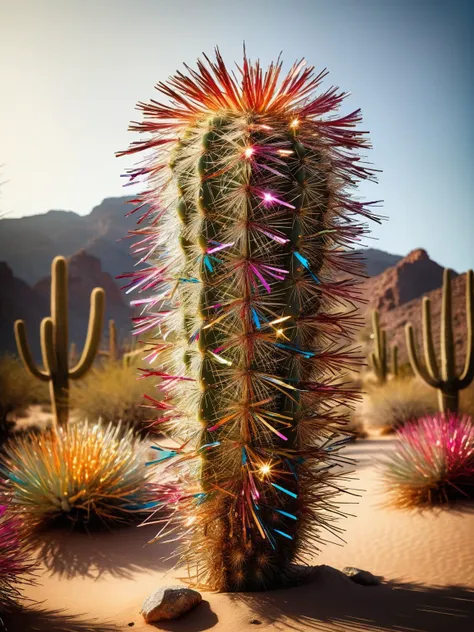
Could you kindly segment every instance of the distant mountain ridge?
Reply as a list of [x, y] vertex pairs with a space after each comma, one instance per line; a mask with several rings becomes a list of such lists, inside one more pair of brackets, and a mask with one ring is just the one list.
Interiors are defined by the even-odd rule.
[[[102, 264], [102, 270], [115, 278], [121, 273], [133, 270], [134, 261], [130, 254], [130, 241], [127, 237], [129, 231], [135, 229], [137, 219], [136, 215], [126, 216], [134, 208], [130, 203], [133, 198], [129, 196], [106, 198], [87, 215], [82, 216], [72, 211], [52, 210], [42, 214], [19, 218], [0, 218], [0, 261], [5, 261], [13, 272], [14, 276], [32, 285], [49, 274], [52, 259], [57, 255], [70, 256], [81, 250], [100, 259]], [[403, 257], [372, 248], [364, 249], [368, 276], [375, 276], [397, 263]]]
[[120, 273], [130, 271], [133, 261], [129, 252], [130, 242], [126, 239], [128, 232], [136, 227], [136, 217], [126, 217], [132, 208], [128, 203], [132, 197], [107, 198], [88, 215], [82, 216], [70, 211], [53, 210], [43, 214], [19, 218], [0, 218], [0, 261], [5, 261], [12, 270], [15, 276], [32, 285], [49, 274], [52, 259], [57, 255], [70, 256], [81, 250], [99, 258], [102, 263], [102, 269], [114, 278]]
[[[89, 317], [90, 295], [94, 287], [102, 287], [106, 293], [106, 312], [104, 322], [104, 335], [106, 330], [108, 319], [114, 319], [120, 337], [128, 337], [131, 326], [131, 309], [126, 303], [122, 294], [110, 275], [102, 270], [100, 260], [84, 251], [81, 251], [68, 259], [68, 305], [69, 341], [77, 344], [79, 352], [82, 348], [85, 340]], [[49, 274], [32, 287], [22, 280], [15, 277], [12, 271], [6, 263], [0, 262], [0, 354], [5, 352], [16, 353], [13, 329], [15, 320], [20, 319], [25, 320], [30, 347], [36, 359], [40, 360], [40, 323], [43, 318], [50, 315], [51, 278]]]
[[[52, 258], [60, 254], [70, 259], [70, 295], [69, 299], [71, 340], [82, 346], [87, 324], [90, 291], [97, 285], [105, 288], [107, 297], [107, 318], [113, 318], [124, 336], [131, 330], [131, 310], [118, 286], [124, 285], [116, 279], [117, 275], [133, 270], [134, 262], [131, 256], [128, 232], [136, 227], [136, 216], [126, 216], [133, 209], [131, 196], [105, 199], [86, 216], [81, 216], [71, 211], [50, 211], [44, 214], [15, 219], [6, 218], [0, 219], [0, 263], [0, 284], [0, 351], [16, 351], [13, 336], [13, 321], [18, 318], [26, 319], [31, 344], [36, 357], [39, 357], [39, 326], [41, 318], [49, 314], [50, 270]], [[373, 307], [380, 311], [382, 324], [386, 327], [389, 340], [398, 343], [401, 362], [406, 360], [403, 327], [407, 320], [413, 321], [419, 331], [421, 320], [421, 297], [428, 293], [433, 299], [434, 329], [438, 328], [443, 267], [430, 259], [426, 251], [418, 248], [404, 257], [368, 247], [362, 251], [368, 277], [362, 285], [365, 302], [361, 310], [368, 318]], [[460, 275], [454, 282], [456, 345], [461, 350], [465, 336], [462, 288], [464, 275]]]

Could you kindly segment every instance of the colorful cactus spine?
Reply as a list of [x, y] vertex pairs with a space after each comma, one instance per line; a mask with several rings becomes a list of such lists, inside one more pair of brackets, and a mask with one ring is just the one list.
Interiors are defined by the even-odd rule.
[[466, 317], [467, 325], [466, 356], [464, 368], [459, 376], [456, 371], [456, 364], [453, 325], [452, 319], [451, 271], [445, 268], [443, 278], [443, 289], [441, 319], [440, 340], [441, 361], [439, 366], [436, 356], [432, 335], [430, 298], [424, 297], [423, 301], [423, 335], [425, 363], [423, 364], [418, 358], [413, 327], [410, 323], [406, 325], [406, 339], [410, 362], [414, 372], [428, 384], [438, 390], [438, 395], [440, 411], [444, 413], [448, 412], [457, 413], [459, 406], [459, 392], [468, 387], [474, 378], [474, 343], [473, 334], [474, 324], [473, 271], [469, 270], [466, 274]]
[[15, 337], [20, 356], [27, 370], [35, 377], [50, 384], [50, 393], [55, 424], [59, 426], [66, 424], [68, 420], [69, 400], [69, 381], [83, 377], [91, 367], [98, 350], [102, 332], [105, 304], [105, 294], [103, 289], [95, 288], [91, 295], [91, 303], [87, 336], [82, 356], [74, 367], [69, 368], [68, 313], [68, 290], [67, 263], [65, 257], [57, 257], [52, 261], [51, 278], [51, 316], [43, 319], [40, 332], [44, 370], [37, 367], [30, 351], [27, 339], [25, 322], [21, 320], [15, 321]]
[[334, 411], [336, 403], [352, 401], [357, 395], [337, 378], [340, 372], [363, 361], [348, 347], [357, 311], [343, 308], [358, 298], [358, 275], [363, 265], [347, 247], [367, 230], [357, 217], [375, 218], [366, 205], [349, 197], [357, 179], [373, 178], [372, 171], [361, 163], [356, 150], [369, 146], [364, 133], [353, 129], [360, 119], [359, 110], [339, 118], [324, 116], [340, 104], [345, 95], [333, 87], [317, 97], [313, 94], [327, 72], [314, 76], [304, 61], [295, 65], [279, 84], [281, 61], [271, 65], [265, 73], [244, 56], [240, 82], [229, 72], [217, 50], [217, 61], [198, 62], [198, 68], [159, 84], [156, 88], [172, 100], [172, 105], [140, 104], [145, 120], [130, 129], [152, 135], [119, 155], [150, 149], [156, 150], [148, 164], [130, 172], [132, 181], [142, 177], [147, 182], [139, 209], [147, 205], [138, 224], [149, 218], [149, 226], [136, 229], [137, 247], [145, 267], [131, 274], [127, 287], [141, 292], [134, 304], [142, 306], [142, 315], [136, 319], [136, 335], [144, 336], [150, 331], [148, 363], [143, 375], [158, 378], [168, 397], [155, 405], [163, 412], [158, 425], [176, 440], [177, 448], [156, 446], [158, 463], [166, 459], [189, 484], [161, 532], [181, 532], [181, 560], [188, 568], [191, 583], [219, 590], [258, 590], [290, 581], [292, 562], [316, 551], [325, 529], [338, 536], [341, 527], [332, 524], [339, 512], [332, 500], [343, 485], [336, 472], [337, 451], [346, 441], [329, 427], [344, 420]]

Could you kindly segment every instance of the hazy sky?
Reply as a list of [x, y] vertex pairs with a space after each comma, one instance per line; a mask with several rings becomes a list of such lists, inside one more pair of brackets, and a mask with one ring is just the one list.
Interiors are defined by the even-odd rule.
[[114, 158], [114, 152], [124, 148], [136, 137], [126, 129], [130, 120], [140, 116], [134, 111], [135, 102], [157, 96], [154, 85], [217, 45], [228, 62], [240, 60], [244, 39], [249, 56], [268, 64], [282, 49], [286, 68], [297, 58], [306, 57], [318, 70], [328, 66], [330, 73], [323, 87], [335, 84], [350, 93], [345, 110], [361, 107], [374, 147], [369, 158], [382, 172], [379, 185], [362, 186], [360, 194], [368, 199], [382, 198], [389, 221], [374, 230], [372, 246], [403, 255], [415, 247], [425, 247], [433, 259], [459, 270], [474, 267], [473, 86], [473, 53], [474, 1], [444, 0], [123, 0], [0, 0], [0, 164], [4, 164], [0, 179], [8, 181], [2, 188], [1, 210], [13, 218], [59, 208], [86, 214], [105, 197], [134, 193], [133, 188], [123, 189], [124, 178], [119, 177], [133, 161]]

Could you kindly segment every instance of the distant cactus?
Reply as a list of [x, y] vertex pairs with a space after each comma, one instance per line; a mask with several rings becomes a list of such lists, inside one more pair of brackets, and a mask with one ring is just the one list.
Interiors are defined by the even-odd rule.
[[102, 333], [105, 302], [105, 291], [96, 287], [91, 294], [91, 305], [86, 342], [81, 358], [74, 368], [69, 368], [68, 311], [68, 292], [67, 263], [65, 257], [57, 257], [52, 261], [51, 276], [51, 316], [43, 319], [40, 334], [44, 371], [37, 367], [31, 354], [27, 340], [25, 321], [19, 320], [15, 322], [15, 337], [20, 356], [27, 370], [35, 377], [50, 384], [50, 393], [55, 424], [59, 426], [66, 424], [68, 420], [69, 404], [69, 381], [83, 377], [92, 365], [98, 349]]
[[118, 357], [117, 335], [115, 321], [111, 319], [108, 324], [108, 349], [98, 350], [98, 355], [108, 357], [110, 361], [117, 361]]
[[392, 345], [391, 350], [391, 371], [394, 378], [398, 378], [399, 376], [398, 352], [398, 346], [396, 345]]
[[[372, 324], [375, 350], [369, 354], [369, 363], [377, 378], [380, 383], [386, 383], [389, 372], [386, 331], [381, 328], [380, 323], [380, 318], [378, 310], [373, 310], [372, 315]], [[393, 376], [398, 378], [398, 348], [392, 345], [391, 352], [391, 367]]]
[[[372, 171], [360, 162], [356, 150], [368, 146], [364, 134], [353, 128], [360, 120], [358, 111], [340, 118], [326, 117], [345, 97], [335, 87], [316, 97], [314, 91], [326, 73], [313, 77], [313, 69], [297, 63], [279, 85], [281, 63], [272, 64], [266, 73], [244, 56], [240, 86], [217, 52], [217, 62], [200, 63], [188, 78], [180, 73], [157, 88], [172, 99], [172, 105], [140, 104], [146, 120], [132, 127], [152, 137], [133, 144], [128, 152], [155, 149], [154, 159], [132, 172], [131, 178], [148, 177], [142, 202], [149, 204], [150, 227], [138, 228], [140, 258], [147, 266], [132, 273], [129, 286], [145, 293], [134, 303], [143, 307], [142, 315], [135, 319], [137, 335], [149, 331], [152, 351], [142, 375], [160, 378], [167, 399], [155, 403], [161, 414], [157, 427], [172, 431], [180, 448], [158, 448], [157, 461], [175, 457], [178, 470], [191, 463], [189, 485], [170, 521], [170, 530], [182, 532], [183, 541], [182, 562], [187, 566], [193, 583], [221, 590], [258, 590], [290, 580], [292, 563], [322, 541], [321, 528], [334, 532], [333, 499], [342, 488], [332, 458], [343, 443], [331, 424], [343, 422], [334, 406], [353, 401], [355, 394], [338, 379], [347, 368], [358, 366], [362, 360], [341, 342], [341, 333], [350, 341], [351, 317], [342, 307], [358, 297], [354, 278], [361, 270], [360, 262], [346, 247], [366, 230], [354, 217], [374, 217], [366, 205], [351, 198], [349, 191], [358, 179], [372, 178]], [[335, 280], [334, 273], [345, 272], [345, 280]]]
[[456, 365], [454, 339], [452, 320], [451, 271], [445, 268], [443, 278], [443, 291], [441, 321], [441, 364], [439, 368], [433, 342], [431, 322], [430, 299], [425, 296], [423, 300], [423, 333], [425, 364], [421, 363], [418, 358], [413, 327], [409, 322], [406, 326], [406, 339], [410, 362], [414, 372], [428, 384], [438, 390], [439, 407], [441, 412], [458, 412], [459, 404], [459, 392], [468, 387], [474, 378], [474, 340], [473, 336], [474, 324], [473, 271], [469, 270], [466, 275], [466, 318], [467, 324], [466, 357], [464, 369], [458, 377], [456, 373]]

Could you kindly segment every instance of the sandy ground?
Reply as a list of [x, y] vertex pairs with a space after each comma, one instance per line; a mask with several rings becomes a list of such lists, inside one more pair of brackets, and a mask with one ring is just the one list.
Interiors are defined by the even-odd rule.
[[[164, 560], [172, 550], [163, 544], [146, 545], [156, 528], [128, 528], [89, 536], [78, 533], [54, 532], [43, 539], [39, 548], [42, 569], [41, 585], [27, 589], [28, 598], [42, 602], [6, 619], [9, 632], [112, 632], [132, 629], [137, 632], [156, 629], [179, 631], [252, 632], [259, 630], [297, 631], [310, 630], [323, 632], [342, 631], [372, 632], [376, 630], [404, 632], [461, 632], [474, 630], [474, 508], [422, 513], [397, 511], [384, 508], [375, 461], [393, 446], [393, 438], [361, 440], [346, 449], [358, 461], [354, 486], [363, 490], [357, 504], [346, 508], [354, 515], [344, 520], [347, 543], [343, 546], [328, 544], [314, 562], [319, 567], [312, 582], [303, 586], [266, 593], [236, 595], [203, 593], [203, 603], [180, 620], [168, 624], [146, 625], [139, 613], [143, 600], [159, 586], [176, 584], [179, 573], [170, 570], [170, 563]], [[384, 577], [384, 584], [374, 587], [359, 587], [337, 571], [346, 566], [355, 566]]]

